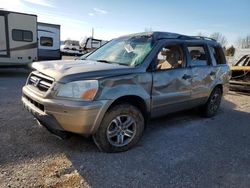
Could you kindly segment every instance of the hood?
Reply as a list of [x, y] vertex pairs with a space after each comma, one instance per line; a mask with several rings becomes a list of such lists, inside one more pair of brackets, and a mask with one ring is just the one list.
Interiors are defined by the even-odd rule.
[[73, 81], [81, 79], [92, 78], [97, 78], [104, 77], [121, 74], [126, 74], [131, 73], [132, 67], [121, 65], [115, 64], [111, 64], [94, 61], [88, 60], [60, 60], [58, 61], [50, 61], [34, 62], [32, 65], [33, 68], [40, 72], [53, 78], [57, 81], [64, 82]]

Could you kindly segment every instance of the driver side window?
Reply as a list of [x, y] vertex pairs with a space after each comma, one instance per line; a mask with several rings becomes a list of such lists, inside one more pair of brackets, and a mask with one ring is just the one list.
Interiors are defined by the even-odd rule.
[[182, 68], [185, 66], [184, 61], [184, 56], [182, 47], [179, 45], [168, 45], [164, 47], [163, 47], [159, 53], [158, 52], [157, 58], [157, 62], [156, 60], [157, 66], [157, 70], [163, 70], [177, 68]]

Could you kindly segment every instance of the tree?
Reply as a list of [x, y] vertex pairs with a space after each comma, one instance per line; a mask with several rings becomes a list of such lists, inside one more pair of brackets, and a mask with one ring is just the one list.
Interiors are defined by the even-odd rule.
[[153, 31], [152, 27], [145, 27], [144, 31], [147, 32], [152, 32]]
[[250, 35], [245, 36], [247, 37], [242, 38], [238, 38], [238, 39], [236, 43], [237, 47], [242, 48], [250, 48]]
[[197, 36], [203, 37], [207, 37], [207, 35], [206, 34], [202, 32], [198, 32]]
[[225, 36], [218, 32], [215, 32], [211, 34], [210, 37], [214, 39], [221, 44], [221, 46], [225, 47], [227, 43], [227, 40]]
[[227, 49], [226, 50], [226, 56], [233, 56], [235, 52], [235, 49], [233, 45]]

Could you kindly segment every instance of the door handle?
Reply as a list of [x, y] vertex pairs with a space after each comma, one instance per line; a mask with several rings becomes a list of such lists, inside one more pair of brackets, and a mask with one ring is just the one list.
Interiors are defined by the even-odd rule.
[[190, 75], [184, 74], [182, 78], [182, 79], [187, 80], [187, 79], [191, 79], [193, 77]]

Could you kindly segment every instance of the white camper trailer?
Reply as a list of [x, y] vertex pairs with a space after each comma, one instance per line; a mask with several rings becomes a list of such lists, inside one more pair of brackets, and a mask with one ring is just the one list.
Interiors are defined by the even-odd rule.
[[50, 24], [46, 23], [42, 23], [38, 22], [38, 30], [37, 28], [38, 34], [38, 60], [56, 60], [61, 59], [60, 46], [60, 25]]
[[36, 15], [20, 13], [2, 10], [0, 10], [0, 66], [21, 66], [26, 65], [32, 62], [37, 60], [37, 17]]
[[61, 53], [67, 55], [81, 55], [83, 54], [81, 48], [80, 50], [79, 41], [73, 40], [65, 40], [61, 46], [60, 47]]

